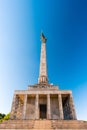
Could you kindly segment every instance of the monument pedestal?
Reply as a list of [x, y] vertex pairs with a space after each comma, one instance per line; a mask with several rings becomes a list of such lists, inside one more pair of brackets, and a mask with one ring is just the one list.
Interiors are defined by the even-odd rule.
[[31, 87], [30, 86], [28, 90], [15, 91], [14, 98], [12, 105], [12, 111], [11, 109], [10, 119], [59, 119], [59, 120], [63, 119], [67, 120], [72, 119], [72, 120], [76, 119], [75, 108], [74, 109], [74, 104], [72, 96], [72, 91], [68, 90], [64, 91], [65, 90], [59, 90], [57, 86], [52, 85], [48, 84], [38, 84], [36, 85]]

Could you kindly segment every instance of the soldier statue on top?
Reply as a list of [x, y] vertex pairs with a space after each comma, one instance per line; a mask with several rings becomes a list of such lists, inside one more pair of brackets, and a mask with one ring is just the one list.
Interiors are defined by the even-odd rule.
[[42, 31], [41, 35], [41, 39], [42, 43], [46, 43], [47, 39], [44, 35]]

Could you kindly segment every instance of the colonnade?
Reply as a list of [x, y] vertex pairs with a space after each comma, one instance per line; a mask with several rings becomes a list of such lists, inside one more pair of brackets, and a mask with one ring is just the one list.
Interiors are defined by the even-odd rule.
[[[64, 119], [64, 111], [63, 107], [62, 94], [57, 94], [58, 96], [58, 103], [59, 117], [60, 120]], [[39, 102], [40, 96], [41, 95], [37, 94], [35, 96], [35, 119], [39, 119], [40, 118], [39, 115]], [[51, 95], [49, 94], [45, 95], [47, 96], [47, 119], [52, 119], [51, 116], [52, 112], [51, 114], [51, 100], [50, 102], [51, 98]], [[76, 115], [74, 106], [73, 99], [72, 95], [70, 93], [69, 98], [69, 104], [72, 116], [73, 119], [76, 119]], [[28, 96], [26, 93], [24, 96], [23, 110], [22, 119], [26, 119], [27, 102]], [[16, 95], [14, 95], [12, 109], [10, 118], [11, 116], [12, 118], [12, 114], [15, 113], [16, 105]]]

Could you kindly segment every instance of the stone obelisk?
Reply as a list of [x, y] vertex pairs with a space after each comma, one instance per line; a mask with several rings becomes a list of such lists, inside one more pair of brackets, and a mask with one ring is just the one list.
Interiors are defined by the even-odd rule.
[[39, 74], [38, 83], [44, 83], [42, 84], [47, 83], [48, 83], [47, 70], [46, 57], [46, 43], [47, 39], [45, 37], [43, 33], [41, 33], [41, 43], [42, 41], [41, 46], [41, 50], [40, 63], [40, 69]]

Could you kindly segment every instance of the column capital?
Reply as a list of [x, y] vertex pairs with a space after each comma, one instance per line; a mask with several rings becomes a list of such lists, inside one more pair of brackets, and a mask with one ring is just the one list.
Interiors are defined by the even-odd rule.
[[50, 94], [47, 94], [48, 97], [50, 97]]

